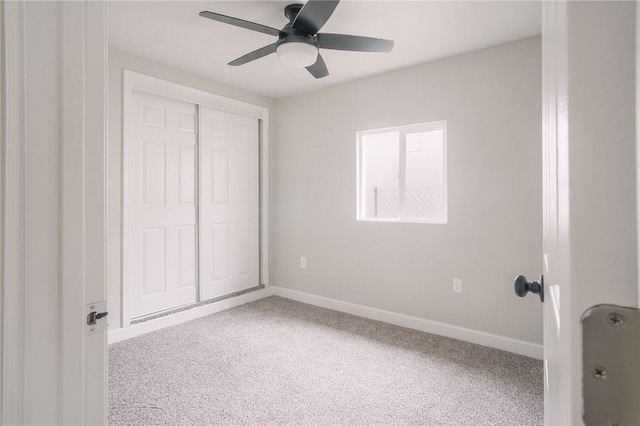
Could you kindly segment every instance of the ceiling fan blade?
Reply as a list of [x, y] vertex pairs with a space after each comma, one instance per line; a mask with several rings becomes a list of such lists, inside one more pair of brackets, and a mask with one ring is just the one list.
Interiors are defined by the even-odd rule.
[[228, 63], [228, 65], [235, 66], [239, 66], [258, 59], [268, 55], [272, 53], [275, 53], [276, 49], [276, 43], [266, 46], [251, 52]]
[[315, 35], [325, 24], [332, 14], [340, 1], [338, 0], [309, 0], [302, 8], [292, 23], [293, 28], [311, 35]]
[[324, 33], [317, 34], [318, 44], [320, 48], [336, 50], [367, 52], [390, 52], [394, 46], [394, 42], [390, 40], [351, 35]]
[[208, 11], [203, 11], [199, 13], [199, 16], [232, 25], [243, 28], [275, 36], [279, 36], [280, 30], [252, 22], [216, 13]]
[[329, 74], [327, 67], [321, 55], [318, 54], [316, 62], [312, 65], [305, 68], [317, 79], [322, 78], [328, 76]]

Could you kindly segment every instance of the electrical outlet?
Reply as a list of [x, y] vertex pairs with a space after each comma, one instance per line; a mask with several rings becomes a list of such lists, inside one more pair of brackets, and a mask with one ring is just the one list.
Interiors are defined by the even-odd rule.
[[461, 279], [455, 279], [454, 277], [453, 282], [453, 292], [456, 293], [462, 293], [463, 291], [463, 284]]
[[307, 258], [305, 257], [300, 257], [300, 268], [305, 269], [307, 268]]

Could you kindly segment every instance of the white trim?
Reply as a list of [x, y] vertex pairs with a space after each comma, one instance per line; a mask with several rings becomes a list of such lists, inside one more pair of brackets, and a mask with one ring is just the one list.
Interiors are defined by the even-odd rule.
[[83, 278], [84, 270], [84, 254], [83, 245], [85, 227], [83, 209], [83, 172], [84, 138], [83, 125], [85, 109], [83, 96], [84, 88], [84, 9], [69, 2], [60, 5], [61, 35], [62, 43], [60, 51], [61, 85], [66, 89], [61, 91], [61, 138], [62, 142], [60, 151], [61, 171], [61, 242], [60, 327], [62, 336], [60, 351], [60, 418], [66, 424], [84, 422], [84, 403], [76, 403], [84, 400], [85, 386], [83, 374], [84, 368], [83, 340], [76, 338], [84, 335], [82, 324], [78, 319], [82, 318], [84, 310]]
[[128, 283], [127, 240], [129, 221], [126, 207], [128, 196], [127, 187], [128, 153], [130, 122], [129, 117], [132, 94], [134, 90], [166, 97], [248, 117], [259, 119], [260, 173], [259, 177], [260, 183], [260, 267], [259, 276], [260, 284], [269, 286], [268, 241], [268, 191], [269, 187], [268, 176], [269, 129], [268, 124], [269, 113], [268, 108], [225, 97], [194, 88], [124, 69], [123, 73], [122, 160], [122, 223], [121, 246], [122, 275], [121, 302], [121, 323], [123, 328], [130, 327], [129, 305], [131, 300], [129, 293], [131, 287]]
[[[640, 218], [640, 6], [636, 3], [636, 56], [635, 60], [636, 68], [636, 121], [636, 201], [637, 205], [636, 210], [636, 218]], [[637, 221], [636, 237], [637, 237], [636, 243], [638, 252], [637, 262], [638, 268], [638, 276], [640, 277], [640, 221]], [[640, 279], [638, 281], [638, 298], [636, 306], [640, 307]]]
[[125, 255], [126, 243], [129, 227], [129, 216], [128, 211], [125, 207], [129, 196], [128, 168], [128, 156], [125, 151], [128, 145], [130, 121], [131, 104], [132, 82], [132, 77], [126, 70], [123, 72], [122, 99], [122, 133], [121, 156], [122, 165], [121, 172], [121, 234], [120, 239], [121, 273], [121, 326], [125, 328], [130, 326], [130, 320], [129, 307], [130, 301], [128, 279], [128, 259]]
[[255, 301], [273, 295], [273, 288], [266, 288], [246, 293], [238, 296], [207, 304], [197, 307], [158, 318], [132, 325], [126, 328], [119, 328], [109, 331], [108, 336], [109, 345], [115, 343], [142, 335], [157, 330], [207, 316], [219, 312]]
[[260, 129], [260, 138], [259, 142], [260, 150], [259, 158], [260, 166], [259, 176], [260, 194], [260, 204], [259, 208], [260, 222], [260, 266], [259, 279], [261, 284], [269, 287], [270, 283], [269, 278], [269, 186], [268, 178], [269, 174], [269, 146], [268, 142], [269, 128], [269, 121], [268, 110], [264, 109], [263, 117], [259, 123]]
[[536, 344], [506, 337], [448, 324], [393, 312], [365, 306], [289, 289], [273, 286], [271, 288], [274, 295], [324, 308], [333, 310], [424, 332], [443, 336], [505, 351], [538, 359], [543, 359], [543, 348], [541, 344]]
[[[83, 318], [82, 325], [86, 325], [84, 308], [87, 304], [107, 300], [107, 216], [108, 212], [107, 195], [108, 182], [107, 173], [108, 81], [108, 44], [107, 1], [85, 2], [85, 40], [84, 44], [85, 58], [85, 90], [84, 97], [85, 109], [84, 132], [85, 143], [84, 156], [84, 209], [86, 230], [84, 240], [85, 258]], [[105, 424], [107, 420], [107, 373], [108, 369], [107, 348], [107, 333], [100, 332], [84, 337], [85, 374], [84, 379], [86, 392], [84, 396], [85, 410], [84, 424]]]
[[[197, 232], [196, 259], [196, 269], [195, 273], [196, 279], [196, 301], [202, 301], [202, 290], [203, 264], [202, 260], [203, 246], [203, 229], [201, 222], [203, 217], [204, 203], [200, 202], [203, 197], [202, 190], [201, 170], [203, 170], [203, 157], [201, 153], [201, 106], [195, 103], [195, 123], [194, 128], [196, 133], [195, 150], [195, 173], [197, 177], [194, 182], [196, 197], [196, 210], [195, 223]], [[124, 211], [126, 206], [123, 201], [122, 207]]]
[[365, 216], [364, 207], [366, 204], [364, 198], [363, 200], [364, 195], [361, 189], [362, 184], [361, 177], [364, 171], [362, 161], [362, 150], [360, 142], [360, 137], [358, 133], [356, 133], [356, 139], [355, 137], [356, 147], [356, 214], [355, 219], [358, 220], [360, 218]]
[[61, 241], [60, 328], [61, 332], [60, 355], [60, 424], [104, 424], [106, 420], [106, 370], [106, 333], [96, 333], [85, 337], [85, 304], [106, 300], [106, 75], [107, 65], [106, 3], [102, 1], [87, 2], [61, 2], [60, 8], [61, 48], [61, 154]]
[[[170, 98], [200, 105], [244, 116], [256, 118], [262, 120], [266, 119], [267, 108], [215, 94], [180, 84], [161, 79], [125, 69], [123, 72], [124, 81], [129, 83], [124, 85], [130, 89], [141, 91]], [[130, 94], [130, 92], [124, 92], [125, 96]]]
[[126, 328], [120, 328], [109, 331], [109, 344], [115, 343], [142, 335], [157, 330], [203, 317], [271, 296], [277, 296], [304, 303], [328, 309], [424, 332], [443, 336], [538, 359], [543, 359], [543, 350], [541, 345], [461, 327], [347, 302], [276, 286], [272, 286], [235, 297], [208, 304], [130, 326]]
[[[93, 233], [104, 209], [99, 199], [103, 186], [96, 189], [96, 180], [104, 177], [104, 164], [94, 162], [105, 156], [99, 151], [105, 147], [106, 20], [105, 3], [101, 1], [51, 3], [42, 9], [24, 1], [2, 2], [3, 77], [2, 84], [2, 210], [2, 307], [2, 405], [1, 424], [24, 424], [33, 421], [55, 424], [104, 424], [106, 417], [106, 333], [97, 333], [91, 338], [84, 338], [84, 299], [91, 291], [105, 293], [105, 277], [98, 275], [97, 262], [104, 262], [104, 248]], [[43, 201], [45, 207], [54, 209], [55, 224], [43, 235], [31, 235], [34, 243], [55, 244], [55, 249], [44, 252], [44, 258], [36, 258], [40, 253], [27, 243], [28, 231], [47, 211], [37, 214], [27, 204], [30, 198], [41, 200], [43, 191], [28, 179], [35, 175], [41, 163], [53, 175], [55, 192], [45, 194], [54, 197]], [[28, 264], [43, 261], [52, 273], [47, 282], [30, 282]], [[56, 329], [45, 345], [36, 344], [43, 338], [36, 332], [38, 323], [46, 322]], [[39, 62], [44, 47], [37, 44], [46, 38], [54, 48]], [[36, 151], [44, 145], [52, 155], [43, 164]], [[35, 89], [42, 103], [27, 105]], [[41, 289], [55, 295], [52, 300], [39, 295]], [[41, 28], [37, 25], [46, 17], [51, 25]], [[42, 125], [51, 130], [44, 134], [34, 130]], [[88, 252], [96, 262], [85, 264]], [[38, 81], [44, 73], [52, 77], [46, 81]], [[90, 214], [94, 223], [83, 220]], [[88, 222], [93, 229], [85, 229]]]
[[25, 215], [26, 208], [25, 203], [26, 116], [25, 77], [25, 1], [14, 1], [2, 3], [2, 71], [2, 124], [1, 182], [2, 212], [1, 216], [2, 237], [0, 250], [2, 267], [0, 283], [0, 312], [2, 329], [0, 377], [0, 424], [23, 424], [25, 420], [24, 404], [26, 399], [25, 392]]

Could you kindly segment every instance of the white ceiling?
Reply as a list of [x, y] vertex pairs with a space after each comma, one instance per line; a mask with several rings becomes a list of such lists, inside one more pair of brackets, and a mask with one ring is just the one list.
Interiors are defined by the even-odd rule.
[[237, 1], [112, 1], [108, 2], [109, 14], [109, 42], [110, 46], [188, 70], [228, 84], [271, 97], [281, 97], [418, 64], [540, 34], [541, 30], [541, 9], [539, 1], [517, 1], [377, 1], [343, 0], [321, 32], [354, 34], [395, 40], [395, 47], [391, 53], [363, 53], [320, 50], [331, 73], [328, 77], [316, 80], [304, 69], [289, 68], [278, 62], [275, 54], [238, 67], [227, 66], [228, 62], [256, 49], [275, 42], [275, 37], [199, 17], [198, 13], [203, 10], [221, 13], [280, 29], [287, 21], [283, 14], [284, 6], [297, 1]]

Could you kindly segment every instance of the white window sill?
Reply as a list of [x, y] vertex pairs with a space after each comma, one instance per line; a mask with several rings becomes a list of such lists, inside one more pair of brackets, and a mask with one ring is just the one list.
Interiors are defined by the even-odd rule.
[[371, 222], [394, 223], [409, 223], [430, 224], [434, 224], [441, 225], [449, 223], [446, 218], [435, 219], [427, 218], [391, 218], [387, 219], [377, 218], [358, 218], [355, 220], [362, 222]]

